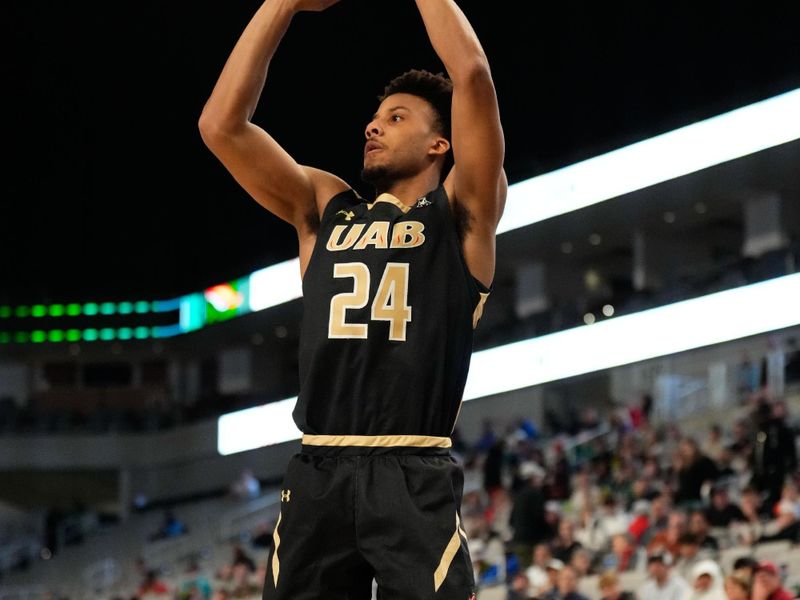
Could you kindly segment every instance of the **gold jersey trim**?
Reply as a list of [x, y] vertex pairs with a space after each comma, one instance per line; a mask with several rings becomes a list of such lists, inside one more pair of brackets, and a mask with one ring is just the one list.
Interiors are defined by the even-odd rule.
[[384, 447], [402, 446], [407, 447], [435, 447], [448, 448], [452, 446], [451, 438], [443, 437], [419, 435], [376, 435], [372, 436], [364, 435], [321, 435], [303, 434], [301, 443], [305, 445], [326, 446], [351, 446]]
[[405, 214], [409, 212], [412, 207], [405, 204], [400, 200], [394, 196], [388, 193], [382, 193], [375, 199], [373, 203], [368, 204], [368, 209], [372, 209], [375, 203], [380, 202], [387, 202], [392, 204], [396, 206]]

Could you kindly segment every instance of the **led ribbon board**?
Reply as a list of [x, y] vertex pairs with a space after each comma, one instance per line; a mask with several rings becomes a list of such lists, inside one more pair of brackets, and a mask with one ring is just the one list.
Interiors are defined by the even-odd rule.
[[[473, 353], [464, 396], [465, 401], [724, 342], [794, 326], [800, 325], [800, 273], [647, 310], [641, 312]], [[222, 455], [301, 438], [291, 416], [296, 397], [256, 408], [224, 415], [218, 421], [218, 450]]]

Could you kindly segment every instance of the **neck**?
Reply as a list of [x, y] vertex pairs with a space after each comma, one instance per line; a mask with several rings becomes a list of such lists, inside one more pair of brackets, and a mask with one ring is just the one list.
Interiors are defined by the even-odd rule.
[[384, 193], [391, 194], [408, 206], [413, 206], [419, 199], [438, 187], [439, 183], [439, 174], [434, 172], [426, 171], [415, 176], [386, 183], [375, 188], [377, 195]]

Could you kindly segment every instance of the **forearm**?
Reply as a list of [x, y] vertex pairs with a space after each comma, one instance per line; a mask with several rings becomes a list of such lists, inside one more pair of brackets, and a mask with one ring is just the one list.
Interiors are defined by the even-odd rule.
[[251, 119], [259, 100], [266, 78], [268, 66], [295, 13], [291, 0], [266, 0], [255, 14], [241, 35], [229, 57], [217, 82], [203, 110], [200, 122], [218, 128], [226, 128], [240, 126]]
[[488, 61], [475, 32], [465, 16], [454, 0], [415, 0], [434, 50], [444, 64], [449, 76], [455, 82], [472, 74], [479, 69], [488, 71]]

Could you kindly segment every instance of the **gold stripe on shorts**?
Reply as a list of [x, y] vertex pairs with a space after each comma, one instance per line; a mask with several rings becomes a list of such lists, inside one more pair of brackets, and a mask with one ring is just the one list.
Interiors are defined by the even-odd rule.
[[456, 528], [447, 545], [443, 553], [438, 566], [434, 573], [434, 590], [437, 591], [444, 581], [446, 577], [453, 559], [456, 553], [461, 548], [461, 540], [459, 533], [463, 531], [458, 513], [456, 513]]
[[278, 577], [279, 577], [280, 563], [278, 556], [278, 548], [280, 544], [280, 537], [278, 533], [278, 527], [280, 523], [282, 514], [280, 511], [279, 515], [273, 534], [274, 548], [272, 562], [273, 577], [274, 581], [274, 586], [277, 587]]
[[303, 434], [301, 443], [305, 445], [324, 446], [351, 446], [384, 447], [400, 446], [405, 447], [435, 447], [448, 448], [452, 446], [451, 438], [443, 437], [419, 435], [378, 435], [374, 436], [356, 435], [321, 435]]

